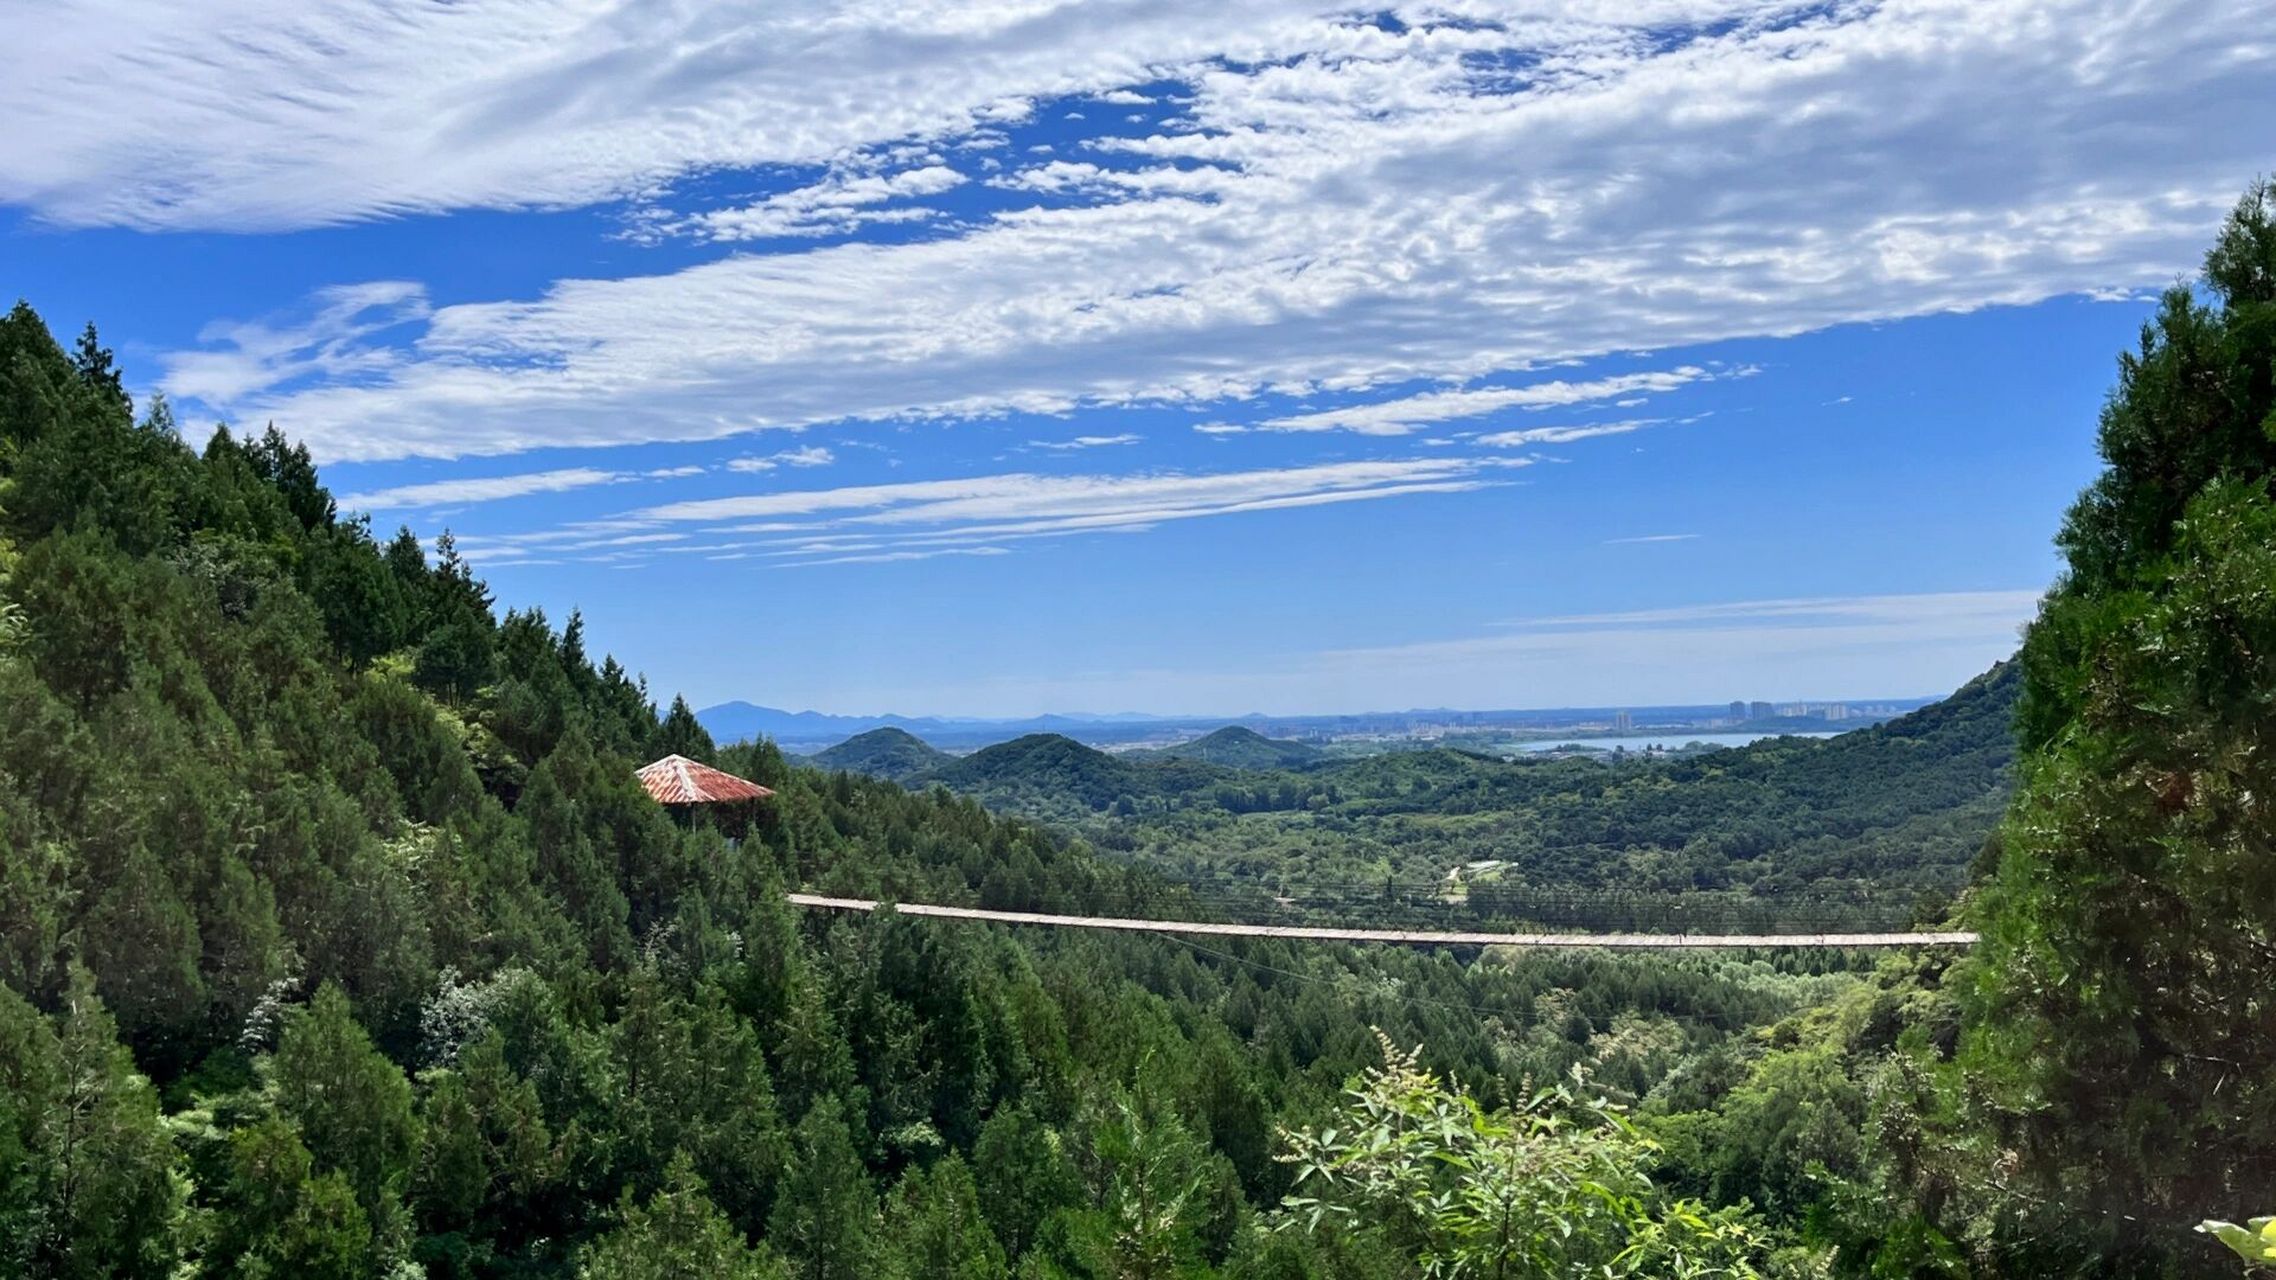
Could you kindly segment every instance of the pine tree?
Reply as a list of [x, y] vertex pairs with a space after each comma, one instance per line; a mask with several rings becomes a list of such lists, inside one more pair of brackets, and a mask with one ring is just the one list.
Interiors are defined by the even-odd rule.
[[2023, 784], [2001, 838], [1996, 873], [1978, 904], [1986, 939], [1975, 957], [1968, 1065], [1989, 1093], [1999, 1140], [2013, 1150], [2034, 1191], [2134, 1268], [2154, 1269], [2161, 1253], [2195, 1254], [2197, 1241], [2126, 1225], [2132, 1220], [2191, 1222], [2219, 1208], [2276, 1205], [2276, 892], [2276, 825], [2265, 812], [2276, 778], [2276, 506], [2268, 489], [2276, 464], [2276, 193], [2263, 182], [2236, 208], [2207, 261], [2203, 296], [2183, 287], [2168, 291], [2102, 414], [2101, 449], [2109, 467], [2075, 506], [2060, 538], [2070, 566], [2026, 638]]
[[887, 1231], [895, 1257], [894, 1274], [901, 1280], [999, 1280], [1007, 1274], [1003, 1251], [980, 1211], [976, 1187], [969, 1167], [953, 1152], [926, 1169], [914, 1169], [904, 1176], [887, 1203]]
[[387, 1230], [397, 1219], [418, 1138], [410, 1085], [400, 1069], [374, 1047], [338, 984], [326, 981], [309, 1006], [290, 1015], [271, 1063], [279, 1110], [292, 1121], [321, 1169], [342, 1173], [376, 1234]]
[[290, 1124], [272, 1115], [233, 1132], [229, 1137], [226, 1176], [212, 1194], [220, 1210], [206, 1258], [207, 1273], [215, 1276], [294, 1277], [299, 1280], [362, 1280], [373, 1273], [373, 1231], [352, 1187], [339, 1171], [318, 1174], [313, 1157]]
[[705, 1196], [703, 1184], [684, 1160], [673, 1165], [667, 1186], [641, 1205], [627, 1195], [619, 1209], [620, 1225], [589, 1247], [579, 1260], [578, 1280], [777, 1280], [785, 1274], [781, 1264], [765, 1251], [750, 1247]]
[[699, 722], [683, 696], [675, 696], [652, 745], [652, 753], [658, 757], [674, 754], [709, 763], [716, 755], [717, 749], [712, 738]]
[[974, 1175], [980, 1204], [995, 1233], [1015, 1262], [1030, 1250], [1044, 1221], [1053, 1213], [1078, 1202], [1081, 1190], [1056, 1134], [1023, 1106], [1000, 1111], [983, 1126], [974, 1154]]
[[100, 344], [95, 324], [89, 322], [84, 328], [75, 348], [73, 364], [82, 382], [105, 403], [113, 407], [121, 418], [132, 418], [132, 402], [124, 387], [121, 373], [115, 364], [113, 352]]
[[793, 1280], [869, 1280], [877, 1259], [877, 1200], [847, 1128], [839, 1100], [828, 1097], [809, 1111], [796, 1130], [791, 1164], [769, 1224], [769, 1240], [784, 1254]]
[[[177, 1254], [181, 1186], [175, 1177], [179, 1159], [161, 1123], [156, 1092], [136, 1070], [85, 970], [74, 970], [59, 1028], [50, 1029], [13, 993], [0, 988], [0, 1094], [19, 1115], [14, 1145], [19, 1149], [34, 1197], [29, 1231], [11, 1242], [0, 1241], [0, 1261], [14, 1253], [25, 1276], [62, 1278], [163, 1277], [171, 1273]], [[0, 1175], [0, 1223], [10, 1216], [6, 1175]]]

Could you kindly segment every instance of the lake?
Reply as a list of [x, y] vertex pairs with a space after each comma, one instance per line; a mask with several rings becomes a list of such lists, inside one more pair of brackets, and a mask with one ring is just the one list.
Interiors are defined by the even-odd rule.
[[1770, 737], [1785, 736], [1808, 738], [1830, 738], [1842, 731], [1808, 731], [1810, 732], [1768, 733], [1730, 732], [1720, 733], [1676, 733], [1665, 735], [1640, 734], [1615, 737], [1580, 737], [1565, 739], [1545, 739], [1508, 744], [1523, 752], [1538, 752], [1577, 745], [1607, 751], [1622, 746], [1633, 752], [1655, 744], [1673, 749], [1693, 744], [1729, 747], [1741, 746]]

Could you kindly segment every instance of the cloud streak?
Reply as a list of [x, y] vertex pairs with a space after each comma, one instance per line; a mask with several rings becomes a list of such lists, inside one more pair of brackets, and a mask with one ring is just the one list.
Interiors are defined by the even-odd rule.
[[[656, 504], [606, 521], [460, 541], [471, 558], [493, 567], [578, 550], [596, 564], [635, 561], [659, 554], [704, 554], [724, 559], [766, 558], [792, 563], [870, 563], [916, 559], [960, 547], [974, 554], [1001, 554], [1007, 544], [1031, 539], [1145, 531], [1170, 522], [1482, 490], [1528, 459], [1443, 457], [1226, 472], [1056, 476], [1022, 472], [875, 485], [769, 491]], [[701, 526], [696, 542], [680, 530]]]
[[463, 477], [350, 494], [338, 500], [344, 509], [364, 511], [409, 510], [506, 499], [542, 493], [554, 493], [614, 483], [633, 478], [627, 473], [589, 468], [569, 468], [543, 472], [489, 477]]
[[1290, 432], [1349, 431], [1364, 435], [1393, 436], [1409, 434], [1427, 426], [1518, 408], [1534, 410], [1666, 393], [1717, 375], [1693, 365], [1675, 369], [1615, 376], [1576, 383], [1558, 380], [1513, 387], [1436, 392], [1321, 412], [1268, 419], [1256, 425], [1256, 430]]

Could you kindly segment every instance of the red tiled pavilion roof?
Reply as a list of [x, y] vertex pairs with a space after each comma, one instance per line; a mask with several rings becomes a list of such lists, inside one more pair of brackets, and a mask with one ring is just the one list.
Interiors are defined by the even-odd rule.
[[667, 756], [638, 770], [637, 776], [651, 796], [663, 805], [680, 805], [766, 799], [774, 794], [771, 789], [676, 754]]

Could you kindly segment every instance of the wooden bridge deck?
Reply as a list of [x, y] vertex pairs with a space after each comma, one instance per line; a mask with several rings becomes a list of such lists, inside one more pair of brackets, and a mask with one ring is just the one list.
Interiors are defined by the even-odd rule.
[[[1918, 932], [1753, 934], [1547, 933], [1527, 934], [1244, 924], [1080, 916], [906, 903], [891, 904], [899, 914], [1014, 924], [1168, 934], [1253, 937], [1419, 946], [1509, 946], [1543, 948], [1701, 949], [1710, 948], [1878, 948], [1973, 945], [1979, 935], [1968, 931]], [[880, 906], [879, 901], [790, 892], [787, 899], [802, 907], [871, 913]]]

